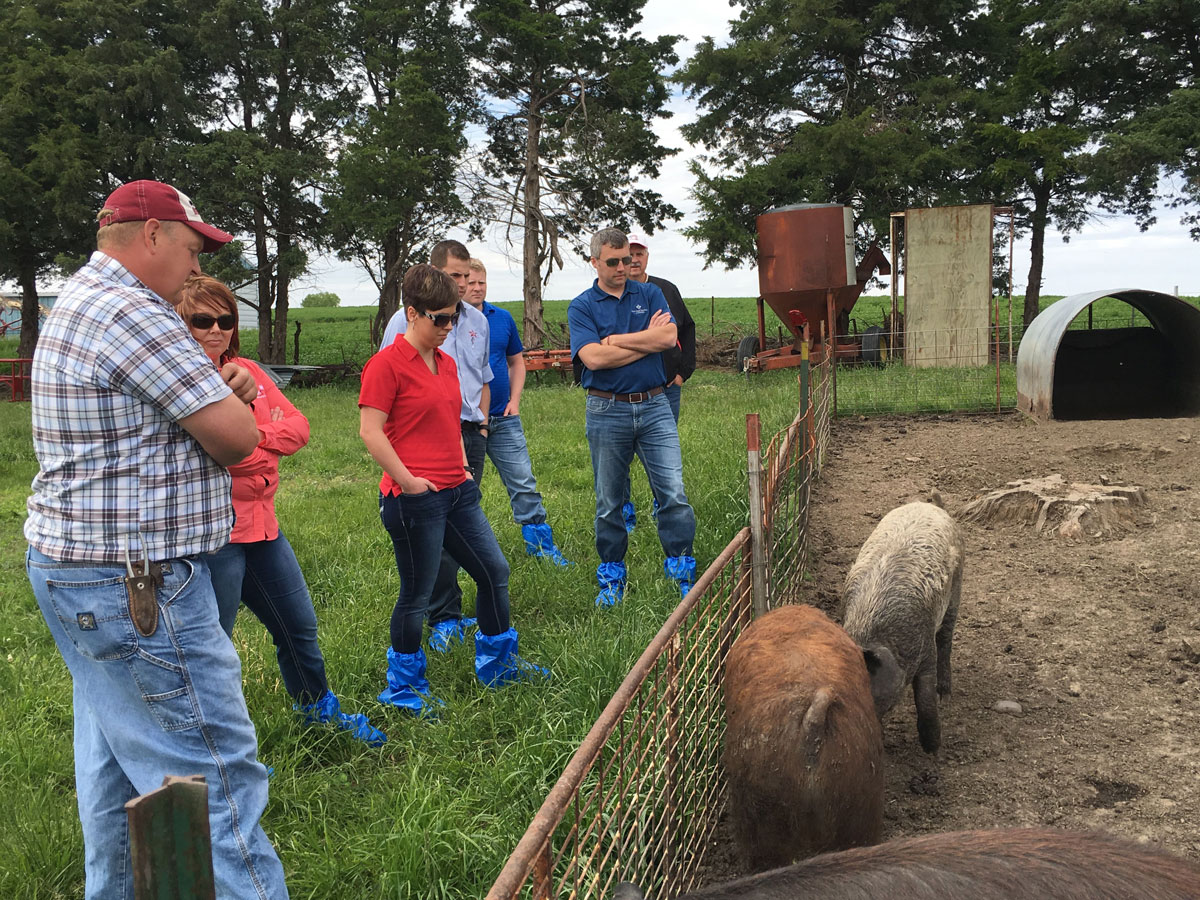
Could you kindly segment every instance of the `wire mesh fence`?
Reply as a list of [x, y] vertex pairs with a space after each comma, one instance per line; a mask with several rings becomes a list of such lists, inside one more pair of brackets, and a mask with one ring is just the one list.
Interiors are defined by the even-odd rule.
[[[639, 658], [572, 757], [488, 893], [488, 900], [571, 898], [593, 900], [610, 897], [617, 882], [633, 879], [654, 896], [672, 896], [697, 886], [725, 800], [726, 787], [720, 756], [724, 733], [722, 682], [725, 659], [733, 642], [752, 618], [752, 529], [744, 527], [709, 566]], [[780, 600], [793, 597], [790, 588], [802, 577], [806, 556], [809, 490], [828, 446], [832, 396], [830, 367], [824, 365], [801, 369], [801, 408], [791, 424], [768, 442], [764, 489], [768, 579]]]
[[[1011, 363], [1008, 359], [1011, 348], [997, 341], [998, 332], [991, 328], [949, 328], [905, 333], [902, 337], [885, 335], [886, 346], [871, 357], [837, 355], [836, 389], [837, 415], [992, 410], [1015, 408], [1017, 400], [1015, 354]], [[839, 344], [844, 346], [851, 336], [839, 336]]]

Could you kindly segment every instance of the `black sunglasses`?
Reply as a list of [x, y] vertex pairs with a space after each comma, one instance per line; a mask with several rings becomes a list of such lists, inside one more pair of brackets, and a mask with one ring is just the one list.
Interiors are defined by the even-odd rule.
[[622, 264], [626, 266], [630, 265], [632, 261], [632, 256], [627, 255], [622, 257], [612, 257], [604, 260], [605, 264], [610, 268], [615, 268], [618, 264]]
[[209, 314], [194, 314], [190, 316], [190, 322], [191, 326], [199, 330], [209, 330], [215, 323], [223, 331], [229, 331], [233, 330], [236, 324], [236, 317], [232, 314], [226, 314], [216, 317]]
[[431, 321], [436, 328], [443, 328], [449, 325], [451, 326], [456, 325], [460, 318], [462, 306], [460, 302], [454, 313], [450, 314], [440, 313], [436, 314], [425, 311], [421, 311], [422, 315]]

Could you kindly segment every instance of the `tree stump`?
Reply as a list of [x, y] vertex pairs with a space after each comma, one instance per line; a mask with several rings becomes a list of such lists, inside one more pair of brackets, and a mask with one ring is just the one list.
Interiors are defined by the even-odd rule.
[[1039, 478], [1018, 480], [969, 503], [958, 516], [961, 520], [987, 524], [1016, 524], [1035, 527], [1039, 533], [1055, 533], [1058, 537], [1076, 541], [1088, 538], [1106, 538], [1125, 534], [1137, 526], [1140, 507], [1147, 505], [1148, 499], [1143, 489], [1137, 486], [1067, 483], [1061, 475], [1053, 474]]

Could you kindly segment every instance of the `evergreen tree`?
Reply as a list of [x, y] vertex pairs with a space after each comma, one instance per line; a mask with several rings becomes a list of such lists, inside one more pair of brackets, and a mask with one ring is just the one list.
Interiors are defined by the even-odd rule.
[[204, 140], [188, 153], [202, 210], [221, 226], [251, 238], [257, 294], [259, 357], [263, 362], [281, 362], [285, 359], [290, 282], [305, 272], [310, 253], [328, 245], [330, 229], [321, 198], [330, 181], [341, 129], [354, 106], [354, 95], [346, 76], [346, 5], [326, 0], [226, 0], [214, 6], [197, 4], [191, 14], [211, 77], [205, 94], [210, 115]]
[[505, 228], [523, 232], [524, 340], [528, 347], [543, 345], [542, 285], [556, 264], [562, 266], [562, 241], [577, 241], [601, 225], [635, 223], [649, 231], [679, 214], [656, 193], [640, 185], [643, 179], [657, 175], [661, 161], [673, 151], [660, 145], [652, 126], [656, 118], [665, 118], [668, 93], [662, 73], [676, 61], [673, 35], [647, 41], [636, 31], [644, 0], [476, 0], [467, 13], [476, 35], [473, 53], [483, 90], [490, 102], [487, 117], [488, 140], [474, 202]]
[[77, 261], [94, 248], [97, 212], [108, 193], [120, 183], [140, 178], [172, 179], [168, 162], [172, 148], [188, 135], [194, 104], [187, 91], [188, 77], [185, 60], [191, 36], [179, 11], [171, 4], [115, 0], [70, 4], [0, 0], [0, 278], [16, 279], [23, 298], [20, 356], [31, 357], [37, 339], [38, 315], [37, 279], [56, 272], [61, 256]]
[[706, 37], [676, 77], [700, 106], [701, 115], [682, 129], [686, 138], [709, 149], [708, 159], [692, 164], [701, 216], [685, 233], [705, 247], [706, 261], [733, 268], [756, 259], [755, 217], [774, 207], [803, 202], [830, 202], [853, 206], [863, 241], [886, 235], [889, 212], [955, 195], [959, 165], [951, 135], [955, 124], [946, 112], [957, 91], [954, 62], [962, 53], [962, 26], [974, 7], [974, 0], [917, 0], [901, 4], [877, 0], [747, 0], [730, 29], [731, 41], [722, 47]]
[[399, 307], [402, 276], [412, 263], [424, 261], [432, 244], [445, 237], [446, 230], [471, 218], [459, 195], [456, 171], [466, 146], [464, 127], [476, 108], [472, 79], [463, 52], [463, 28], [453, 20], [453, 4], [447, 0], [429, 2], [402, 0], [352, 0], [349, 21], [352, 56], [358, 76], [367, 89], [346, 131], [347, 143], [338, 161], [335, 185], [327, 197], [339, 257], [359, 262], [379, 290], [379, 309], [372, 326], [372, 341], [377, 344], [389, 319]]

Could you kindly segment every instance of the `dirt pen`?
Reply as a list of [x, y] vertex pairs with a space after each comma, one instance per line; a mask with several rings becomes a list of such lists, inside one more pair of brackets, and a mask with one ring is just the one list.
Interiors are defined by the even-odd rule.
[[955, 693], [942, 707], [943, 743], [937, 757], [920, 751], [911, 699], [901, 703], [884, 725], [887, 783], [884, 838], [964, 829], [1027, 825], [1106, 830], [1200, 860], [1200, 610], [1194, 601], [1200, 577], [1200, 460], [1194, 448], [1200, 437], [1196, 419], [1036, 423], [1012, 412], [872, 418], [833, 415], [831, 372], [818, 365], [797, 419], [764, 450], [762, 536], [758, 555], [751, 527], [740, 531], [666, 622], [577, 750], [489, 893], [488, 898], [608, 898], [619, 880], [637, 880], [655, 900], [743, 874], [724, 831], [722, 672], [727, 649], [752, 616], [756, 560], [772, 603], [806, 602], [837, 616], [841, 582], [863, 541], [886, 511], [937, 490], [956, 517], [972, 500], [1019, 479], [1060, 474], [1066, 483], [1138, 485], [1149, 501], [1114, 530], [1064, 537], [1020, 520], [963, 524], [967, 545], [965, 584], [954, 649]]

